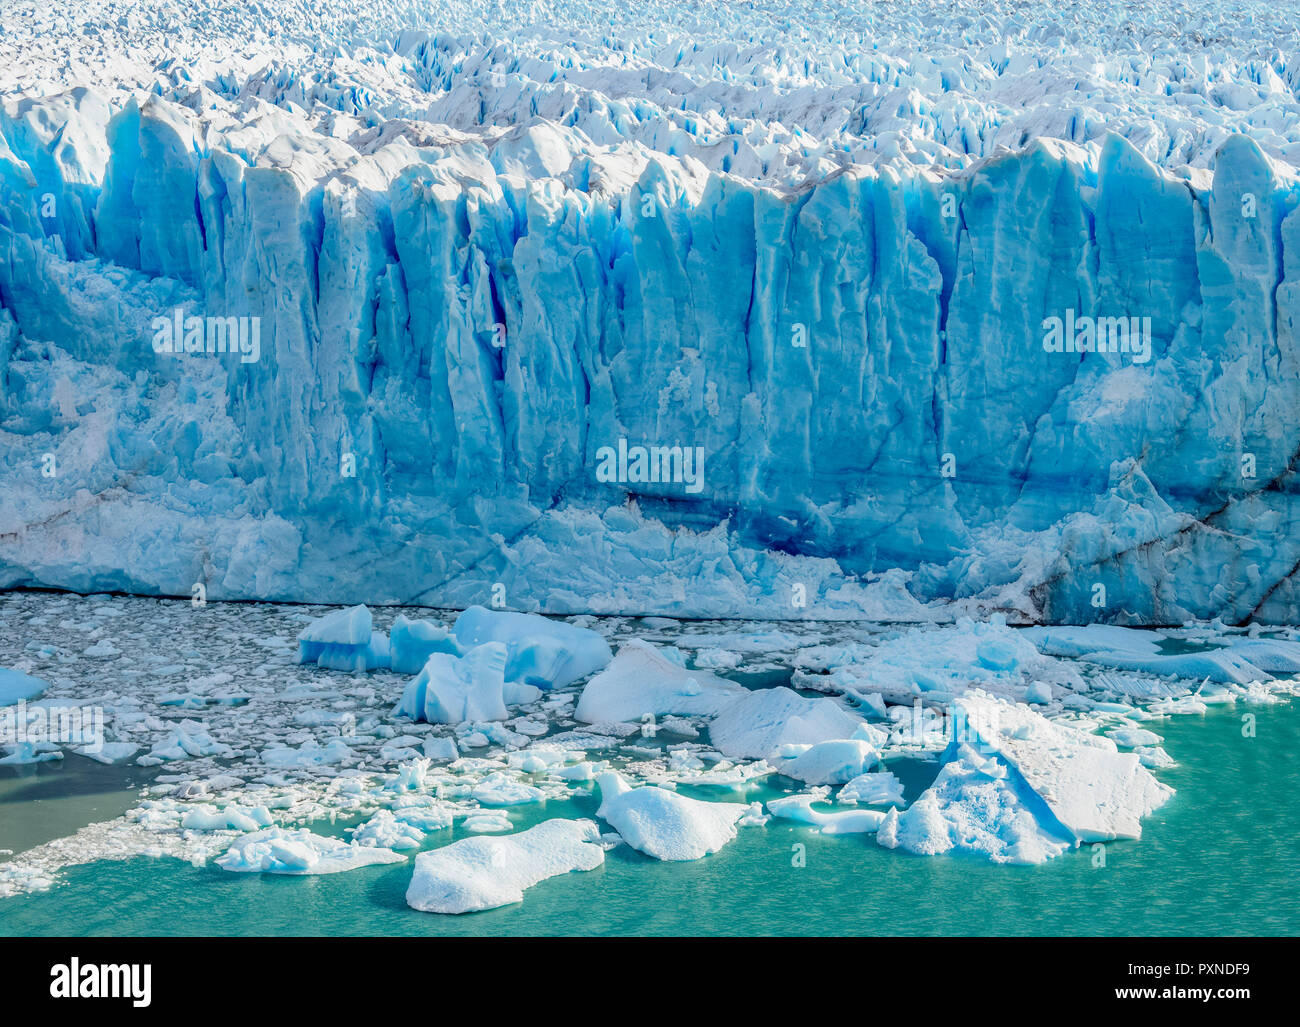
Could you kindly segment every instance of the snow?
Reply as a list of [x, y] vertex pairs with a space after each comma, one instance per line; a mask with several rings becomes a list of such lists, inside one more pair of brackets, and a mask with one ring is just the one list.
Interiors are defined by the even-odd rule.
[[736, 837], [738, 823], [752, 812], [749, 806], [733, 803], [706, 802], [685, 797], [667, 789], [651, 786], [632, 788], [617, 772], [607, 772], [596, 778], [602, 800], [597, 816], [606, 821], [630, 847], [658, 860], [683, 861], [698, 859], [717, 851]]
[[653, 645], [641, 639], [633, 639], [622, 646], [610, 664], [585, 685], [574, 715], [584, 723], [620, 722], [640, 722], [647, 716], [714, 716], [728, 703], [745, 692], [742, 687], [707, 670], [689, 670], [671, 660]]
[[513, 835], [464, 839], [416, 857], [415, 870], [405, 897], [412, 908], [427, 912], [457, 914], [499, 907], [523, 901], [524, 891], [546, 879], [574, 871], [590, 871], [605, 862], [598, 829], [593, 821], [554, 819]]
[[339, 873], [371, 865], [403, 862], [407, 858], [386, 848], [358, 845], [320, 836], [305, 829], [293, 830], [272, 828], [240, 837], [215, 863], [223, 869], [236, 872], [260, 872], [290, 875], [313, 875]]

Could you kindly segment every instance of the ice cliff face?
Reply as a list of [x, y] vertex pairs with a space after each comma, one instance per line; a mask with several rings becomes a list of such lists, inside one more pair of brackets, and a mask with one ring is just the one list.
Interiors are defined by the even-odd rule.
[[[1118, 7], [1092, 27], [1093, 7], [1053, 24], [1010, 23], [1016, 5], [907, 6], [913, 25], [871, 5], [831, 23], [755, 5], [691, 12], [626, 15], [614, 25], [581, 5], [550, 9], [549, 29], [514, 30], [537, 11], [378, 4], [371, 19], [296, 22], [302, 11], [265, 4], [257, 31], [217, 21], [224, 8], [99, 4], [6, 7], [0, 62], [0, 585], [306, 600], [688, 615], [927, 618], [958, 605], [1053, 621], [1297, 620], [1300, 359], [1299, 74], [1278, 55], [1221, 41], [1230, 27], [1200, 8], [1127, 32]], [[1297, 34], [1254, 4], [1261, 47]], [[215, 337], [236, 352], [184, 352]], [[41, 30], [52, 6], [72, 27]]]

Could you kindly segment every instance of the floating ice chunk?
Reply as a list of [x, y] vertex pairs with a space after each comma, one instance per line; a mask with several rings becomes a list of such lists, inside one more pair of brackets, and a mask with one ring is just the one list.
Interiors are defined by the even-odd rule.
[[[969, 693], [958, 702], [958, 714], [971, 741], [982, 752], [995, 753], [1041, 801], [1040, 809], [1026, 795], [1026, 802], [1051, 830], [1051, 819], [1062, 825], [1074, 841], [1087, 842], [1140, 837], [1142, 819], [1164, 803], [1174, 792], [1154, 778], [1133, 753], [1120, 753], [1110, 740], [1050, 721], [1027, 706], [1005, 702], [980, 693]], [[949, 757], [962, 734], [961, 728], [949, 749]]]
[[[1162, 653], [1158, 645], [1167, 638], [1158, 633], [1105, 625], [1087, 625], [1074, 627], [1049, 627], [1028, 629], [1024, 632], [1044, 654], [1082, 659], [1116, 669], [1143, 672], [1158, 675], [1209, 679], [1218, 682], [1249, 683], [1269, 676], [1248, 659], [1246, 643], [1236, 643], [1229, 648], [1207, 649], [1201, 652], [1170, 654]], [[1279, 650], [1261, 646], [1256, 650], [1266, 662], [1275, 659], [1281, 664], [1284, 660]]]
[[338, 765], [353, 757], [355, 753], [342, 739], [334, 738], [324, 746], [313, 740], [308, 740], [296, 749], [290, 746], [274, 747], [264, 750], [260, 755], [262, 762], [270, 766], [288, 769]]
[[427, 620], [412, 620], [400, 614], [394, 622], [390, 632], [391, 668], [395, 672], [409, 674], [419, 674], [433, 653], [447, 653], [453, 656], [462, 656], [468, 650], [462, 646], [450, 627]]
[[878, 762], [879, 756], [871, 744], [860, 739], [842, 739], [821, 742], [805, 747], [782, 747], [782, 751], [792, 748], [802, 748], [802, 751], [776, 764], [778, 773], [814, 785], [841, 785], [863, 774]]
[[139, 750], [139, 746], [133, 743], [125, 742], [101, 742], [96, 745], [77, 748], [73, 751], [77, 754], [106, 765], [123, 762], [129, 759]]
[[424, 739], [423, 750], [426, 756], [435, 761], [441, 762], [446, 761], [453, 761], [459, 758], [459, 753], [454, 738], [448, 736], [442, 737], [430, 737]]
[[1293, 675], [1300, 674], [1300, 643], [1275, 639], [1252, 639], [1228, 640], [1228, 648], [1254, 666], [1269, 673], [1283, 675]]
[[738, 822], [750, 812], [749, 806], [733, 803], [713, 803], [687, 798], [667, 789], [654, 786], [631, 788], [617, 772], [602, 773], [597, 779], [602, 801], [596, 815], [609, 823], [627, 844], [641, 852], [659, 860], [678, 861], [697, 859], [717, 851], [736, 836]]
[[1157, 746], [1141, 746], [1134, 748], [1134, 754], [1137, 755], [1143, 766], [1152, 769], [1161, 769], [1173, 767], [1177, 765], [1176, 761], [1161, 747]]
[[399, 792], [421, 792], [427, 788], [427, 775], [431, 761], [429, 757], [414, 759], [406, 763], [399, 765], [396, 776], [386, 785], [387, 790]]
[[710, 726], [710, 738], [716, 748], [729, 757], [766, 758], [775, 756], [781, 746], [788, 744], [814, 744], [824, 741], [849, 738], [865, 721], [829, 698], [806, 699], [785, 686], [750, 692], [745, 691], [722, 707]]
[[837, 795], [837, 801], [841, 803], [855, 802], [872, 805], [877, 804], [891, 804], [904, 806], [903, 787], [901, 781], [893, 774], [887, 771], [878, 771], [860, 775], [847, 782]]
[[1073, 836], [1052, 821], [1046, 827], [1026, 805], [1022, 795], [1001, 764], [961, 743], [951, 759], [942, 767], [933, 784], [903, 813], [892, 807], [877, 829], [877, 842], [885, 848], [900, 848], [919, 855], [936, 855], [955, 850], [978, 854], [998, 863], [1034, 864], [1044, 862], [1072, 848]]
[[1051, 686], [1044, 682], [1033, 682], [1025, 689], [1024, 702], [1032, 704], [1049, 704], [1052, 700]]
[[18, 701], [34, 699], [40, 696], [49, 686], [46, 682], [18, 671], [0, 667], [0, 707], [15, 705]]
[[315, 663], [322, 668], [354, 672], [363, 672], [389, 666], [390, 648], [388, 637], [380, 632], [373, 631], [370, 611], [363, 604], [349, 608], [334, 611], [312, 622], [298, 635], [299, 649], [298, 664]]
[[499, 772], [490, 775], [476, 785], [471, 792], [472, 797], [484, 806], [509, 806], [540, 802], [543, 798], [543, 793], [539, 788], [519, 781], [511, 773]]
[[493, 833], [510, 831], [514, 825], [504, 813], [491, 811], [472, 815], [466, 818], [462, 825], [463, 830], [473, 833]]
[[504, 642], [487, 642], [472, 649], [461, 658], [445, 653], [432, 654], [418, 675], [407, 686], [394, 714], [434, 723], [457, 724], [465, 722], [502, 720], [509, 715], [504, 700], [504, 676], [508, 651]]
[[219, 810], [213, 805], [200, 805], [186, 811], [182, 816], [180, 826], [185, 829], [205, 832], [231, 830], [245, 832], [250, 832], [273, 826], [273, 819], [268, 809], [264, 805], [246, 809], [232, 803]]
[[589, 820], [554, 820], [546, 821], [524, 832], [502, 837], [464, 839], [416, 857], [415, 870], [405, 898], [411, 907], [428, 912], [454, 914], [489, 909], [522, 901], [524, 891], [545, 879], [570, 872], [593, 870], [605, 861], [596, 824]]
[[0, 766], [20, 766], [62, 760], [65, 756], [59, 747], [50, 743], [42, 742], [21, 741], [14, 744], [0, 746], [6, 753], [0, 760]]
[[1119, 746], [1130, 748], [1135, 748], [1141, 746], [1156, 746], [1162, 741], [1161, 737], [1152, 731], [1134, 727], [1119, 727], [1106, 732], [1107, 736]]
[[380, 810], [375, 815], [355, 829], [352, 840], [357, 845], [365, 847], [378, 847], [397, 851], [418, 848], [425, 839], [425, 832], [407, 820], [400, 820], [389, 810]]
[[182, 760], [209, 756], [230, 757], [235, 753], [231, 748], [215, 740], [201, 722], [186, 719], [172, 730], [166, 739], [155, 744], [148, 755], [137, 758], [140, 765], [156, 765], [161, 762]]
[[455, 636], [462, 646], [468, 648], [487, 642], [503, 642], [509, 647], [505, 674], [508, 679], [546, 689], [563, 687], [604, 667], [611, 661], [611, 651], [603, 636], [592, 630], [532, 614], [490, 611], [480, 606], [473, 606], [460, 614], [455, 625]]
[[669, 659], [655, 647], [641, 639], [633, 639], [622, 646], [609, 666], [590, 680], [584, 688], [574, 715], [577, 720], [585, 723], [636, 722], [647, 716], [712, 716], [733, 699], [745, 693], [744, 687], [703, 670], [689, 670]]
[[799, 794], [771, 800], [767, 804], [768, 810], [776, 817], [807, 823], [818, 827], [823, 834], [869, 833], [876, 831], [885, 817], [885, 813], [873, 810], [821, 811], [812, 809], [813, 803], [825, 800], [821, 795]]
[[369, 865], [402, 862], [407, 858], [387, 848], [360, 845], [317, 835], [306, 829], [293, 830], [271, 828], [239, 838], [227, 852], [215, 860], [216, 865], [233, 872], [263, 872], [293, 875], [316, 875], [342, 872]]

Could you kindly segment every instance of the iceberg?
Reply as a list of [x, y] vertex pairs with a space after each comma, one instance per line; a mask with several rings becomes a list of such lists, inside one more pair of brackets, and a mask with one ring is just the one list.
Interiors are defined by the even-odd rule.
[[1141, 820], [1165, 803], [1174, 791], [1156, 780], [1135, 753], [1120, 753], [1112, 740], [1048, 720], [1030, 707], [1000, 700], [977, 690], [966, 694], [953, 708], [953, 735], [936, 780], [906, 811], [891, 809], [877, 831], [878, 844], [927, 856], [962, 850], [1002, 863], [1041, 863], [1081, 844], [1141, 837]]
[[523, 901], [525, 890], [548, 878], [575, 871], [590, 871], [604, 864], [604, 854], [596, 824], [589, 820], [549, 820], [525, 831], [505, 836], [463, 839], [416, 857], [414, 872], [405, 899], [412, 908], [426, 912], [454, 914], [490, 909]]
[[868, 742], [857, 738], [822, 741], [808, 746], [784, 745], [778, 755], [782, 758], [772, 761], [780, 774], [813, 785], [845, 785], [852, 780], [859, 778], [879, 761], [877, 750]]
[[607, 822], [629, 846], [655, 859], [667, 861], [684, 861], [698, 859], [717, 851], [736, 837], [738, 823], [752, 812], [749, 806], [733, 803], [704, 802], [679, 795], [673, 791], [655, 786], [631, 787], [618, 773], [610, 771], [596, 777], [602, 800], [596, 815]]
[[435, 653], [446, 653], [456, 656], [463, 656], [467, 650], [463, 648], [450, 628], [427, 620], [412, 620], [400, 614], [395, 620], [390, 631], [390, 664], [393, 671], [406, 674], [418, 674], [425, 666], [429, 657]]
[[1074, 843], [1141, 838], [1141, 820], [1164, 804], [1175, 792], [1152, 776], [1135, 754], [1119, 752], [1114, 741], [1050, 720], [1026, 706], [1003, 701], [972, 692], [957, 703], [953, 745], [963, 744], [960, 740], [964, 734], [979, 751], [993, 754], [1043, 821], [1060, 826]]
[[742, 686], [705, 670], [689, 670], [669, 659], [653, 645], [640, 639], [632, 639], [623, 645], [608, 666], [586, 683], [574, 713], [576, 719], [585, 723], [640, 722], [648, 716], [714, 716], [728, 703], [746, 692]]
[[782, 747], [788, 745], [809, 745], [849, 738], [865, 721], [829, 698], [806, 699], [787, 687], [779, 687], [745, 692], [722, 707], [709, 725], [710, 739], [716, 748], [728, 756], [760, 759], [777, 757]]
[[[504, 694], [508, 649], [503, 642], [486, 642], [471, 649], [466, 655], [458, 657], [447, 653], [435, 653], [429, 657], [423, 669], [407, 686], [393, 714], [406, 716], [416, 721], [445, 724], [504, 720], [508, 715]], [[447, 743], [434, 743], [436, 752], [443, 752]]]
[[363, 604], [346, 609], [337, 610], [314, 621], [299, 634], [299, 664], [314, 663], [323, 668], [341, 671], [364, 672], [388, 667], [390, 662], [389, 639], [384, 633], [373, 631], [371, 613]]
[[508, 658], [505, 673], [508, 680], [545, 689], [561, 688], [603, 668], [611, 659], [610, 649], [603, 636], [594, 631], [532, 614], [490, 611], [480, 606], [471, 606], [459, 615], [455, 624], [455, 636], [462, 646], [473, 647], [488, 642], [498, 642], [507, 645]]

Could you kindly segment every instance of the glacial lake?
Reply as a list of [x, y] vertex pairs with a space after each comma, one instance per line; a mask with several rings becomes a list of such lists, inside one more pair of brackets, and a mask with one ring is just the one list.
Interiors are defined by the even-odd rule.
[[[0, 935], [967, 935], [1294, 935], [1300, 924], [1300, 709], [1296, 704], [1238, 705], [1153, 723], [1179, 766], [1159, 773], [1179, 793], [1145, 822], [1142, 840], [1106, 845], [1104, 867], [1087, 847], [1037, 867], [1000, 866], [960, 856], [918, 857], [881, 849], [870, 836], [823, 837], [807, 827], [773, 819], [765, 828], [746, 828], [721, 852], [691, 863], [658, 863], [621, 846], [609, 852], [602, 869], [550, 879], [527, 891], [523, 904], [459, 917], [416, 913], [403, 902], [412, 863], [313, 877], [236, 874], [174, 860], [139, 857], [69, 868], [52, 891], [0, 900]], [[45, 817], [57, 818], [64, 802], [73, 820], [92, 808], [79, 775], [67, 777], [68, 795], [56, 794], [66, 769], [38, 771]], [[518, 829], [549, 817], [593, 816], [596, 799], [577, 798], [515, 813]], [[925, 783], [924, 766], [900, 769], [910, 801]], [[13, 817], [14, 775], [0, 781], [0, 818]], [[457, 829], [430, 834], [429, 848], [466, 836]], [[123, 802], [111, 780], [104, 780], [103, 804]], [[1243, 715], [1255, 715], [1255, 738], [1243, 737]], [[340, 835], [347, 824], [341, 821], [317, 830]], [[804, 866], [797, 866], [795, 845], [804, 845]]]

